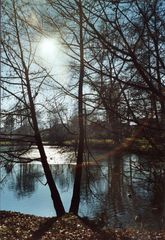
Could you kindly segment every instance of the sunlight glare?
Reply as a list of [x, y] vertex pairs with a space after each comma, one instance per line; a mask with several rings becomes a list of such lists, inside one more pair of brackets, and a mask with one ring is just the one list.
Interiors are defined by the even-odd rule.
[[50, 37], [43, 37], [39, 42], [36, 54], [36, 63], [37, 61], [40, 65], [41, 66], [47, 69], [52, 75], [56, 76], [56, 80], [61, 83], [66, 84], [67, 84], [68, 78], [68, 66], [67, 68], [68, 62], [68, 58], [65, 52], [66, 52], [66, 50], [64, 46], [62, 44], [57, 36], [54, 36]]
[[43, 59], [44, 60], [49, 63], [50, 63], [56, 59], [58, 55], [59, 51], [59, 44], [57, 40], [49, 38], [45, 38], [40, 42], [39, 51], [40, 49], [40, 54]]

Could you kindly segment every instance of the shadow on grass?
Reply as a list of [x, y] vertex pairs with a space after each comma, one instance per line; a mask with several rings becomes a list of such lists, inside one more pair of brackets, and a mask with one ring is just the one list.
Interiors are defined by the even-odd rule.
[[28, 240], [37, 240], [41, 239], [44, 234], [49, 230], [51, 229], [53, 224], [57, 221], [57, 218], [51, 218], [47, 220], [40, 224], [39, 228], [34, 232], [33, 231], [32, 237]]

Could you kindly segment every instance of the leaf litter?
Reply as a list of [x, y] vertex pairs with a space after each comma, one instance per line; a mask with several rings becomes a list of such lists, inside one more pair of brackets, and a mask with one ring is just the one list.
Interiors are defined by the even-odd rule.
[[39, 239], [44, 240], [165, 240], [165, 230], [157, 231], [152, 231], [132, 229], [111, 229], [101, 230], [97, 228], [93, 225], [86, 222], [82, 219], [72, 214], [67, 214], [59, 218], [55, 217], [50, 218], [44, 217], [39, 217], [31, 215], [23, 214], [16, 212], [4, 211], [0, 211], [0, 240], [10, 240], [8, 239], [17, 240], [22, 240], [26, 239], [31, 240], [35, 240]]

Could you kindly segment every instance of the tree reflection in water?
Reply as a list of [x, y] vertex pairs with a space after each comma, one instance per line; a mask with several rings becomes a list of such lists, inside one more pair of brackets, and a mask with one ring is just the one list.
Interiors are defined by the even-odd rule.
[[[164, 174], [154, 175], [153, 174], [154, 165], [150, 163], [142, 157], [133, 154], [129, 154], [119, 157], [112, 157], [101, 163], [99, 171], [97, 166], [92, 165], [88, 170], [88, 176], [86, 180], [83, 179], [81, 213], [82, 215], [86, 215], [98, 221], [100, 227], [102, 222], [106, 225], [114, 227], [120, 227], [135, 226], [139, 228], [161, 229], [165, 224], [164, 220], [165, 212], [165, 189]], [[156, 202], [156, 208], [155, 205], [155, 200]], [[86, 212], [83, 210], [86, 209]]]
[[29, 197], [31, 194], [35, 192], [37, 186], [36, 183], [43, 180], [44, 175], [40, 165], [36, 164], [19, 164], [13, 173], [12, 180], [9, 185], [9, 188], [13, 191], [14, 191], [17, 198]]
[[[81, 199], [79, 215], [95, 220], [99, 227], [107, 226], [116, 227], [126, 227], [135, 226], [139, 228], [143, 227], [145, 228], [158, 229], [162, 228], [165, 224], [164, 218], [165, 214], [165, 173], [160, 166], [153, 161], [151, 162], [141, 156], [138, 156], [134, 154], [128, 154], [123, 156], [105, 158], [97, 163], [91, 159], [89, 164], [83, 168], [83, 172], [81, 194]], [[30, 198], [32, 194], [40, 188], [39, 186], [46, 183], [43, 174], [42, 168], [40, 164], [21, 164], [14, 167], [8, 178], [7, 182], [9, 190], [13, 190], [16, 196], [14, 201], [20, 198], [29, 197], [29, 209], [30, 207]], [[72, 194], [75, 165], [67, 164], [51, 164], [52, 173], [64, 203], [66, 209], [68, 211]], [[45, 191], [43, 187], [41, 191]], [[73, 163], [73, 158], [71, 162]]]
[[51, 168], [52, 174], [57, 185], [61, 192], [68, 192], [71, 187], [73, 183], [74, 177], [73, 179], [73, 174], [74, 170], [73, 166], [68, 164], [54, 164], [56, 165], [51, 165]]

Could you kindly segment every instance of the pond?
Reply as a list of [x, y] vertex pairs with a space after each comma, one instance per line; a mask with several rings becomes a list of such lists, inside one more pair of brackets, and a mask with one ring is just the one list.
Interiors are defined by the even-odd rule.
[[[87, 165], [83, 169], [83, 173], [81, 189], [81, 200], [80, 204], [79, 215], [95, 221], [99, 227], [110, 227], [121, 228], [130, 227], [152, 229], [158, 230], [163, 228], [165, 224], [165, 172], [155, 164], [144, 157], [133, 154], [126, 154], [115, 157], [109, 157], [108, 153], [104, 151], [94, 152], [93, 157], [88, 158]], [[41, 216], [55, 216], [53, 205], [40, 162], [33, 162], [28, 164], [17, 164], [13, 166], [12, 171], [7, 168], [1, 168], [0, 203], [0, 209], [14, 211]], [[45, 146], [46, 151], [52, 172], [66, 210], [69, 210], [72, 195], [75, 167], [75, 157], [74, 152], [60, 148], [49, 146]], [[25, 155], [34, 158], [38, 157], [38, 152], [35, 147]]]

